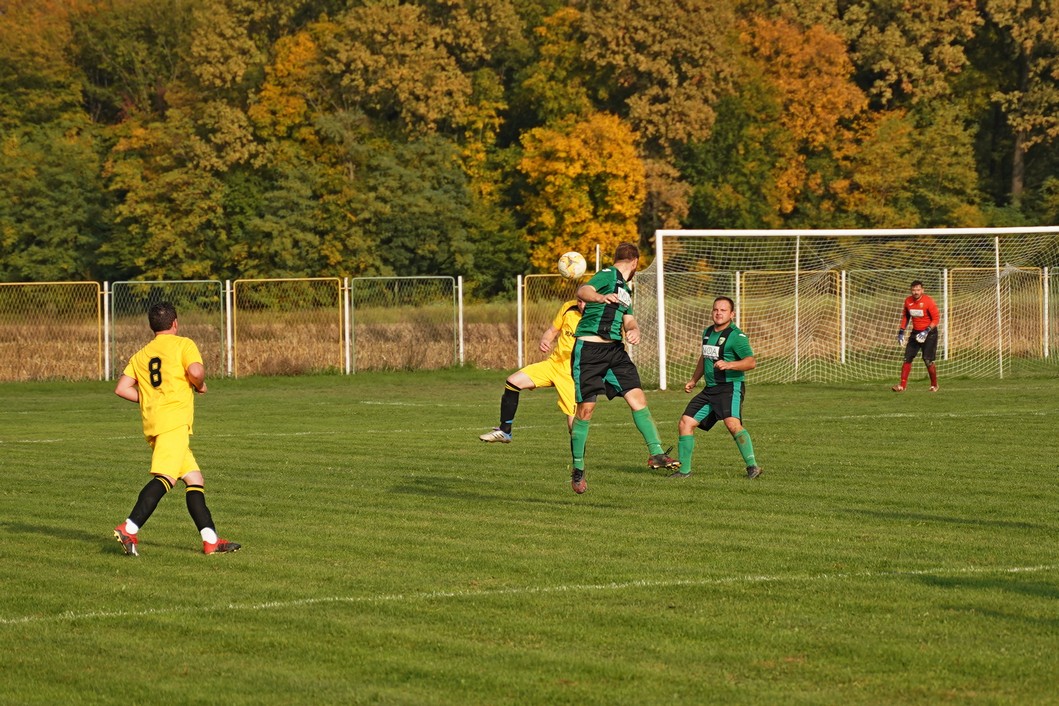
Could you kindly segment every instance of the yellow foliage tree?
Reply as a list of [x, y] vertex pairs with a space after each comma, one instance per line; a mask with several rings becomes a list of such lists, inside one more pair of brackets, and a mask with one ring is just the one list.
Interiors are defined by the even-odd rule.
[[518, 165], [528, 182], [527, 194], [521, 209], [527, 220], [526, 236], [531, 246], [531, 264], [540, 269], [551, 269], [560, 254], [569, 250], [592, 253], [598, 243], [604, 253], [612, 252], [618, 243], [625, 241], [638, 242], [637, 221], [645, 200], [645, 170], [636, 150], [637, 135], [615, 115], [595, 113], [580, 121], [531, 130], [523, 136], [524, 155]]

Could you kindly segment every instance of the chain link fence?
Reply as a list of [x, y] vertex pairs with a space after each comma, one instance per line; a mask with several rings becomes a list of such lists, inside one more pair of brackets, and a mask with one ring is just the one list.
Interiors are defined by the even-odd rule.
[[118, 281], [111, 286], [111, 308], [109, 333], [115, 378], [134, 353], [153, 337], [147, 318], [148, 309], [157, 302], [168, 301], [175, 306], [178, 314], [179, 334], [193, 339], [199, 348], [208, 376], [222, 375], [227, 372], [225, 337], [225, 300], [223, 283], [216, 280], [187, 280], [183, 281]]
[[104, 348], [102, 318], [102, 301], [100, 285], [95, 282], [47, 282], [43, 283], [0, 283], [0, 381], [20, 381], [54, 379], [102, 379], [104, 375]]
[[338, 278], [307, 278], [303, 279], [250, 279], [234, 281], [232, 288], [233, 352], [233, 374], [237, 376], [254, 375], [295, 375], [316, 372], [336, 372], [344, 369], [343, 304], [342, 281]]
[[437, 369], [459, 364], [459, 334], [457, 318], [456, 281], [451, 277], [363, 277], [350, 279], [353, 371]]

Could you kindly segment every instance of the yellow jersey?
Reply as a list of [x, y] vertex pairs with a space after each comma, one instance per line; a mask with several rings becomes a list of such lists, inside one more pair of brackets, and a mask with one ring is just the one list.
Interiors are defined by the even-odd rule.
[[564, 303], [559, 309], [554, 318], [551, 325], [560, 331], [550, 354], [549, 359], [556, 363], [569, 368], [572, 351], [576, 339], [574, 334], [581, 319], [582, 314], [578, 307], [578, 300], [574, 299]]
[[193, 339], [171, 334], [158, 335], [131, 358], [123, 373], [137, 381], [144, 436], [153, 437], [184, 425], [192, 432], [194, 417], [194, 390], [185, 372], [192, 363], [202, 363], [202, 357]]

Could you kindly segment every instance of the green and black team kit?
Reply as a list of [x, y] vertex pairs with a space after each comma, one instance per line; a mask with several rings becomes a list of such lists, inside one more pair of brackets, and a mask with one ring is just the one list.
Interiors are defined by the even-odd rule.
[[694, 418], [704, 430], [709, 430], [717, 422], [729, 417], [741, 418], [742, 403], [745, 393], [744, 381], [745, 375], [744, 371], [716, 369], [713, 364], [720, 360], [731, 362], [754, 356], [747, 335], [731, 324], [722, 331], [716, 331], [712, 326], [703, 331], [702, 342], [703, 371], [705, 386], [686, 407], [684, 415]]
[[[738, 370], [719, 370], [713, 366], [718, 361], [734, 362], [754, 355], [746, 334], [737, 327], [731, 324], [722, 331], [716, 331], [712, 326], [704, 330], [702, 336], [703, 375], [705, 380], [705, 386], [688, 404], [683, 414], [696, 420], [700, 428], [708, 431], [718, 422], [730, 417], [742, 420], [743, 402], [745, 395], [745, 372]], [[734, 439], [748, 469], [757, 469], [752, 442], [748, 432], [744, 428], [734, 435]], [[695, 441], [693, 435], [678, 437], [678, 450], [682, 473], [690, 474]]]
[[603, 296], [617, 292], [620, 301], [616, 303], [587, 302], [580, 322], [575, 332], [575, 337], [596, 336], [611, 341], [607, 343], [576, 340], [571, 358], [571, 372], [575, 385], [575, 401], [580, 402], [594, 402], [598, 394], [606, 394], [609, 400], [621, 395], [628, 390], [642, 387], [636, 368], [622, 345], [622, 324], [624, 317], [632, 313], [632, 303], [630, 287], [619, 270], [611, 266], [598, 272], [586, 283]]
[[605, 296], [616, 292], [619, 297], [619, 303], [607, 303], [587, 302], [580, 322], [575, 332], [575, 337], [588, 336], [598, 336], [605, 339], [617, 341], [622, 341], [622, 324], [624, 316], [632, 313], [631, 287], [617, 268], [612, 267], [600, 270], [587, 283], [599, 294]]
[[[597, 272], [587, 283], [602, 296], [617, 292], [620, 300], [616, 303], [586, 302], [584, 313], [575, 333], [576, 339], [571, 357], [571, 369], [577, 402], [595, 402], [599, 394], [606, 394], [609, 400], [642, 386], [637, 370], [624, 347], [622, 326], [624, 317], [632, 313], [631, 288], [620, 271], [614, 266]], [[577, 484], [583, 477], [585, 466], [585, 452], [589, 423], [587, 419], [575, 418], [571, 430], [571, 445], [573, 477], [576, 492], [584, 492], [584, 485], [577, 491]], [[643, 437], [652, 458], [662, 458], [662, 447], [655, 423], [648, 408], [644, 407], [632, 412], [633, 421]], [[609, 342], [599, 342], [580, 340], [583, 336], [597, 336]]]

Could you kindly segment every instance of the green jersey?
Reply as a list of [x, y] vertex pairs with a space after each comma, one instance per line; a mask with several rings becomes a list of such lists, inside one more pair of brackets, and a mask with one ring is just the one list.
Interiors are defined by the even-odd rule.
[[605, 295], [616, 292], [619, 296], [619, 303], [607, 303], [587, 302], [580, 323], [575, 332], [575, 337], [596, 336], [606, 339], [618, 341], [622, 340], [622, 325], [623, 317], [632, 313], [631, 287], [617, 268], [611, 267], [600, 270], [586, 283], [591, 286], [601, 295]]
[[702, 349], [705, 384], [709, 387], [720, 384], [742, 381], [745, 377], [744, 371], [728, 370], [717, 370], [713, 364], [720, 359], [729, 362], [740, 360], [754, 355], [745, 333], [731, 323], [727, 328], [718, 332], [711, 326], [704, 330], [702, 336]]

